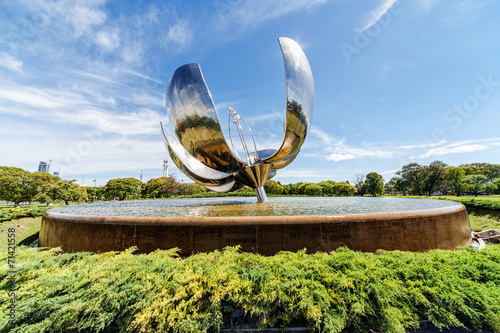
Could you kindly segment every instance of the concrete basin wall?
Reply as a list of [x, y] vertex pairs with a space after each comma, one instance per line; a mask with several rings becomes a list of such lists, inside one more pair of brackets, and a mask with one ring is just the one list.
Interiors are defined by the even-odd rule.
[[136, 245], [140, 253], [148, 253], [158, 249], [179, 248], [183, 256], [219, 249], [229, 246], [240, 245], [242, 251], [255, 252], [265, 255], [273, 255], [280, 251], [295, 251], [306, 248], [308, 253], [332, 251], [341, 246], [346, 246], [354, 250], [373, 252], [379, 249], [389, 250], [420, 251], [435, 249], [456, 249], [461, 246], [471, 246], [471, 232], [465, 206], [457, 205], [449, 207], [397, 212], [335, 215], [228, 217], [200, 217], [196, 218], [182, 217], [107, 217], [72, 215], [48, 212], [43, 215], [39, 239], [39, 247], [61, 247], [66, 252], [91, 251], [95, 252], [120, 251]]

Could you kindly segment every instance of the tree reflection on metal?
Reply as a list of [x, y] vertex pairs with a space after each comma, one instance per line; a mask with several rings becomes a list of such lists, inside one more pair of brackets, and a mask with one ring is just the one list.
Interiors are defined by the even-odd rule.
[[167, 86], [166, 99], [167, 114], [175, 136], [168, 133], [161, 124], [164, 141], [173, 161], [180, 170], [193, 180], [216, 192], [229, 192], [247, 186], [255, 189], [259, 203], [267, 200], [263, 186], [268, 179], [276, 174], [276, 170], [283, 168], [295, 159], [304, 141], [310, 126], [314, 105], [314, 83], [309, 63], [301, 47], [293, 39], [281, 37], [279, 41], [284, 58], [286, 86], [286, 113], [285, 134], [283, 142], [278, 150], [271, 149], [257, 150], [253, 134], [251, 143], [246, 142], [242, 134], [241, 121], [251, 131], [248, 126], [232, 108], [228, 108], [244, 149], [245, 158], [241, 159], [235, 149], [231, 138], [231, 149], [224, 138], [215, 106], [198, 64], [194, 63], [183, 65], [174, 72]]

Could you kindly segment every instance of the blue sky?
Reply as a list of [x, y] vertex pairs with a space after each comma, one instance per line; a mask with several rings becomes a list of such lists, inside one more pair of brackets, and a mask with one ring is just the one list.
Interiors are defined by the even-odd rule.
[[[185, 63], [196, 62], [200, 64], [219, 113], [222, 125], [226, 127], [227, 107], [232, 106], [252, 127], [259, 149], [278, 148], [283, 137], [282, 124], [285, 119], [285, 94], [283, 60], [277, 39], [282, 36], [294, 39], [302, 46], [309, 60], [315, 80], [315, 107], [311, 130], [297, 159], [274, 178], [284, 183], [352, 180], [354, 174], [381, 173], [387, 181], [404, 165], [411, 162], [426, 164], [438, 159], [452, 165], [475, 162], [500, 163], [500, 19], [500, 2], [493, 0], [376, 0], [371, 1], [323, 0], [286, 0], [264, 1], [237, 0], [195, 1], [38, 1], [2, 1], [0, 16], [0, 164], [36, 171], [39, 161], [52, 159], [51, 171], [59, 171], [62, 177], [90, 185], [95, 177], [99, 186], [111, 178], [143, 176], [145, 181], [162, 175], [162, 162], [168, 156], [161, 139], [159, 121], [168, 122], [164, 102], [166, 84], [174, 70]], [[185, 181], [186, 177], [171, 164], [170, 173]]]

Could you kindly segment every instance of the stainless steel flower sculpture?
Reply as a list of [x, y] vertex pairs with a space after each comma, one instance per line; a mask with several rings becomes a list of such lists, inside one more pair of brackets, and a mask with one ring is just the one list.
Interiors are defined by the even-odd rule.
[[267, 200], [263, 186], [268, 179], [276, 174], [276, 170], [283, 168], [292, 162], [297, 156], [309, 129], [314, 106], [314, 83], [309, 63], [301, 47], [293, 39], [281, 37], [279, 41], [284, 58], [286, 86], [286, 112], [285, 135], [281, 147], [277, 150], [272, 149], [258, 150], [252, 135], [253, 152], [243, 137], [241, 124], [248, 126], [232, 107], [228, 109], [241, 140], [245, 153], [245, 159], [241, 159], [235, 150], [230, 148], [225, 139], [220, 125], [219, 118], [212, 97], [203, 77], [200, 67], [197, 63], [183, 65], [174, 72], [167, 86], [166, 99], [167, 112], [174, 135], [169, 134], [161, 124], [164, 141], [173, 161], [179, 169], [194, 181], [216, 192], [229, 192], [247, 186], [255, 189], [259, 203]]

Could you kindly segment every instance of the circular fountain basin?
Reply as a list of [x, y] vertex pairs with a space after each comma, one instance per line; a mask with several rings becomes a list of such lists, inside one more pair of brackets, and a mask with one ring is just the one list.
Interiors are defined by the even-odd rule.
[[136, 245], [140, 253], [147, 253], [158, 249], [179, 248], [183, 256], [239, 245], [242, 251], [256, 252], [265, 255], [273, 255], [280, 251], [296, 251], [306, 248], [309, 253], [322, 251], [328, 252], [342, 246], [357, 250], [371, 252], [381, 249], [388, 250], [423, 251], [434, 249], [456, 249], [461, 246], [471, 246], [471, 232], [465, 207], [458, 202], [428, 199], [348, 197], [285, 197], [269, 198], [269, 202], [256, 204], [254, 198], [225, 197], [220, 198], [150, 200], [91, 204], [56, 208], [46, 212], [43, 216], [39, 239], [39, 246], [60, 247], [66, 252], [89, 251], [99, 252], [120, 251]]

